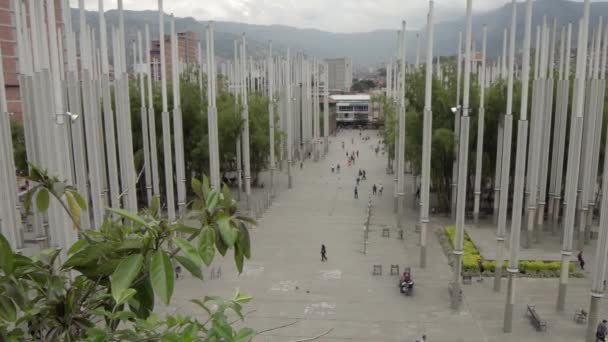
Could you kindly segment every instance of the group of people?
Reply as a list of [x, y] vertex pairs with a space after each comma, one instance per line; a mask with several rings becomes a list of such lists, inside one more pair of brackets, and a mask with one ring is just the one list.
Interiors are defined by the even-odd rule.
[[373, 195], [377, 195], [381, 196], [383, 192], [383, 186], [381, 182], [380, 181], [378, 185], [374, 184], [373, 183], [372, 191]]
[[354, 198], [357, 199], [358, 199], [358, 188], [359, 184], [362, 180], [366, 180], [366, 171], [359, 168], [358, 175], [356, 178], [356, 184], [354, 190]]

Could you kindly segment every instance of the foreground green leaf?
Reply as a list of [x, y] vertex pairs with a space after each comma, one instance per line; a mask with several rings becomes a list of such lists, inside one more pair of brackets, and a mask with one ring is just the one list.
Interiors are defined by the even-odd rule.
[[183, 266], [194, 276], [202, 280], [203, 280], [203, 275], [200, 266], [196, 265], [192, 260], [186, 257], [182, 256], [175, 256], [176, 260]]
[[231, 225], [230, 218], [226, 216], [222, 216], [217, 219], [217, 223], [222, 239], [228, 247], [233, 247], [237, 239], [238, 235], [238, 230]]
[[0, 317], [1, 319], [6, 321], [13, 322], [16, 320], [16, 308], [14, 304], [11, 299], [3, 295], [0, 295]]
[[215, 252], [215, 239], [216, 241], [215, 232], [211, 227], [205, 227], [203, 230], [199, 239], [199, 253], [205, 265], [209, 266], [213, 260]]
[[129, 211], [117, 208], [109, 208], [108, 210], [113, 213], [127, 220], [137, 224], [144, 227], [150, 228], [150, 224], [147, 222], [142, 218], [136, 214], [129, 212]]
[[176, 244], [187, 257], [194, 263], [199, 267], [201, 267], [203, 263], [203, 262], [196, 248], [188, 241], [182, 238], [176, 238], [174, 241]]
[[169, 256], [162, 250], [158, 250], [152, 255], [150, 267], [150, 278], [152, 286], [155, 292], [167, 306], [168, 305], [173, 294], [174, 280], [174, 273]]
[[47, 189], [46, 188], [42, 188], [37, 192], [36, 197], [36, 206], [39, 211], [44, 213], [48, 210], [50, 199], [49, 193]]
[[121, 261], [114, 272], [111, 277], [111, 288], [112, 296], [117, 303], [123, 291], [131, 287], [131, 284], [140, 271], [143, 263], [143, 256], [138, 254], [139, 255], [131, 255]]
[[1, 233], [0, 235], [0, 268], [6, 275], [10, 275], [12, 273], [14, 266], [14, 255], [11, 247], [8, 241]]

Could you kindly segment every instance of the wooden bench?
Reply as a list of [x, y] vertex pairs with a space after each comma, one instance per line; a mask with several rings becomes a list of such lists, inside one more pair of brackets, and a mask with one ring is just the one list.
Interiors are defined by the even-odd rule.
[[373, 265], [373, 270], [372, 274], [375, 275], [382, 275], [382, 266], [380, 265]]
[[399, 272], [399, 265], [397, 265], [391, 264], [390, 271], [390, 275], [397, 275], [401, 274]]
[[468, 285], [472, 284], [472, 275], [468, 274], [463, 274], [462, 277], [462, 283]]
[[541, 319], [541, 318], [537, 311], [536, 312], [535, 306], [527, 304], [527, 312], [530, 318], [531, 323], [534, 325], [538, 332], [539, 331], [546, 331], [547, 327], [546, 321]]
[[390, 237], [390, 229], [388, 228], [383, 228], [382, 231], [382, 237]]

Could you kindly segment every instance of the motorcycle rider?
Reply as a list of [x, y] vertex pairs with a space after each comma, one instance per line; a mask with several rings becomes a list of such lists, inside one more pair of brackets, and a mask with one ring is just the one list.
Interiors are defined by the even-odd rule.
[[404, 293], [406, 289], [413, 289], [414, 283], [410, 273], [408, 272], [404, 272], [400, 279], [400, 288], [402, 293]]

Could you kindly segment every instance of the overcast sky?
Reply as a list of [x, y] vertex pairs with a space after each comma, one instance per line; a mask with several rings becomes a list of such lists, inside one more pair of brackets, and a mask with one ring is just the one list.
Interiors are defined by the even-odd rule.
[[[286, 25], [302, 28], [314, 28], [334, 32], [364, 32], [379, 29], [394, 29], [400, 27], [400, 20], [405, 19], [409, 28], [418, 29], [424, 25], [428, 8], [428, 0], [164, 0], [165, 12], [174, 14], [179, 17], [190, 16], [200, 20], [232, 21], [263, 25], [276, 24]], [[464, 13], [466, 0], [435, 0], [436, 20], [445, 20]], [[123, 0], [124, 8], [130, 10], [154, 10], [158, 8], [158, 0]], [[474, 4], [474, 12], [480, 12], [499, 7], [510, 1], [506, 0], [476, 0]], [[85, 5], [88, 10], [97, 10], [98, 0], [85, 0]], [[104, 0], [105, 10], [116, 8], [118, 0]], [[70, 0], [72, 7], [78, 7], [78, 0]]]

